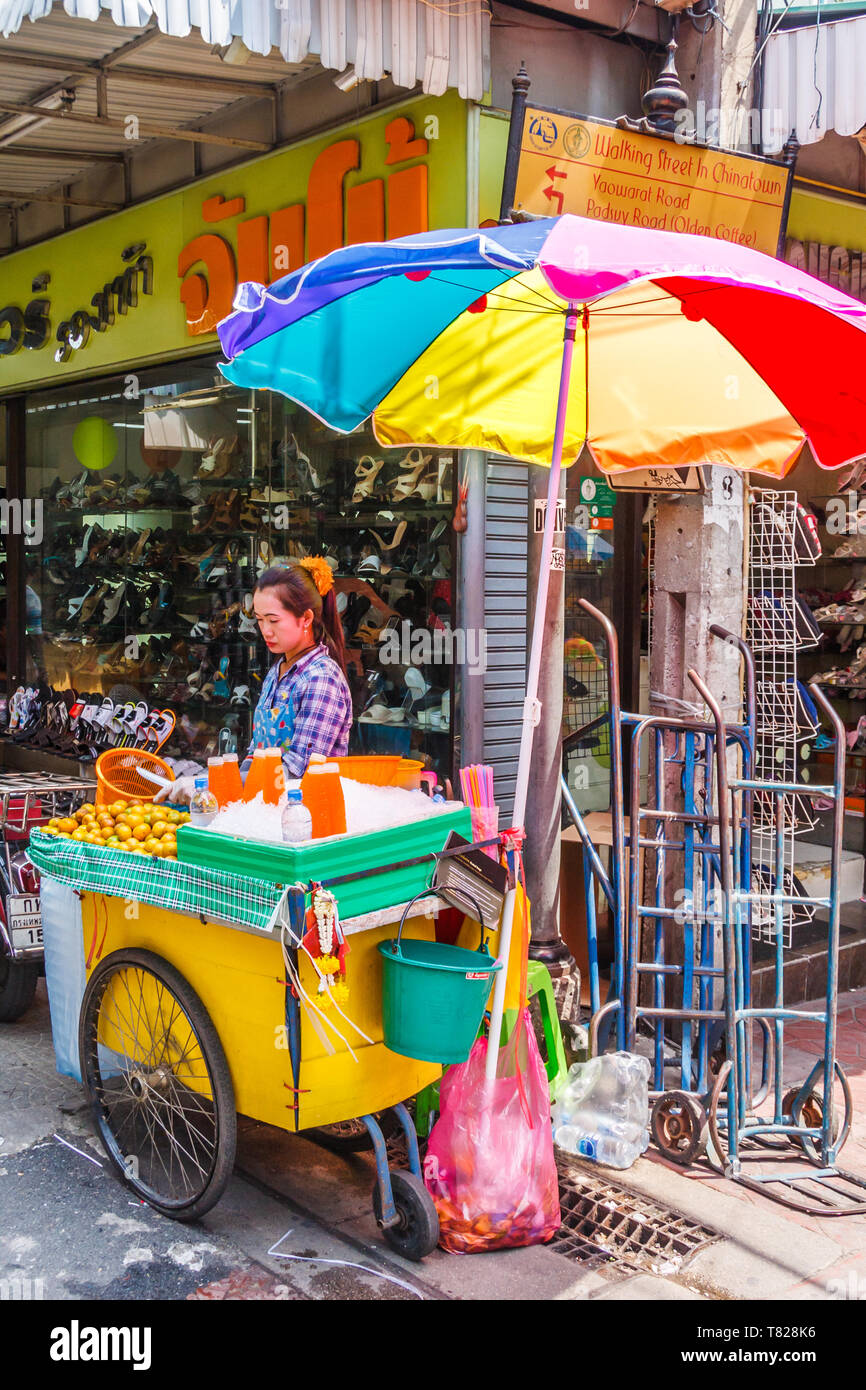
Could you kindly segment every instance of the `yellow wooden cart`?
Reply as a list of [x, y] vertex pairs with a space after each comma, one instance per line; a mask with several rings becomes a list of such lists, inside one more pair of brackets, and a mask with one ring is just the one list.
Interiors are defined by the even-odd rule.
[[[87, 982], [80, 1013], [79, 1046], [82, 1078], [89, 1091], [101, 1139], [117, 1175], [161, 1213], [182, 1221], [198, 1218], [218, 1200], [233, 1169], [237, 1112], [285, 1130], [314, 1130], [333, 1147], [373, 1147], [377, 1169], [373, 1208], [388, 1243], [407, 1258], [420, 1259], [438, 1243], [438, 1218], [422, 1181], [416, 1132], [403, 1102], [439, 1077], [442, 1067], [395, 1054], [382, 1042], [380, 942], [393, 936], [401, 911], [399, 905], [341, 923], [350, 947], [347, 975], [351, 994], [344, 1009], [368, 1041], [355, 1034], [341, 1018], [336, 1020], [351, 1046], [330, 1052], [313, 1027], [300, 1027], [287, 981], [283, 947], [275, 932], [223, 920], [210, 920], [89, 890], [81, 895]], [[384, 1111], [397, 1116], [408, 1143], [409, 1171], [389, 1171], [385, 1140], [378, 1118]], [[434, 939], [433, 902], [418, 904], [403, 929], [409, 938]], [[301, 953], [297, 965], [303, 990], [314, 996], [318, 982], [311, 962]], [[292, 1023], [301, 1064], [293, 1069]], [[494, 952], [498, 933], [489, 936]]]

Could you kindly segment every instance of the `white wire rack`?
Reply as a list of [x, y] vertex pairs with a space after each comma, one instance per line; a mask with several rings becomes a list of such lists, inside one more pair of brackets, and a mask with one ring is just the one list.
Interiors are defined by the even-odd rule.
[[[756, 777], [769, 782], [802, 780], [802, 762], [818, 726], [809, 702], [798, 685], [797, 652], [818, 645], [821, 635], [807, 608], [798, 599], [796, 591], [796, 566], [816, 562], [815, 546], [803, 544], [803, 521], [795, 491], [751, 491], [748, 592], [746, 638], [754, 651], [756, 670]], [[776, 798], [769, 794], [755, 793], [752, 844], [752, 891], [759, 896], [752, 909], [753, 937], [758, 940], [773, 941], [777, 932], [772, 901]], [[799, 890], [795, 874], [795, 836], [815, 827], [816, 820], [804, 785], [804, 794], [786, 795], [782, 800], [784, 836], [782, 891], [793, 898]], [[815, 910], [789, 905], [783, 915], [783, 945], [791, 946], [793, 924], [809, 921]]]

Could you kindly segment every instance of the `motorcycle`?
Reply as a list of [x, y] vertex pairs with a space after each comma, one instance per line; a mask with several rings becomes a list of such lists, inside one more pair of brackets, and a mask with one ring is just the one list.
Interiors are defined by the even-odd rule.
[[44, 974], [44, 959], [39, 874], [26, 852], [31, 830], [53, 818], [69, 814], [95, 791], [95, 783], [63, 775], [31, 774], [3, 771], [0, 775], [0, 1023], [17, 1021], [31, 1005], [40, 976]]

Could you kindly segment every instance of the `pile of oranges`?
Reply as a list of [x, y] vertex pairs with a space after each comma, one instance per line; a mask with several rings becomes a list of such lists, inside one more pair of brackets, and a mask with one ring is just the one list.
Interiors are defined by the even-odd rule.
[[120, 799], [109, 805], [100, 806], [87, 802], [69, 816], [52, 818], [41, 830], [45, 834], [152, 857], [177, 859], [177, 827], [189, 821], [189, 813], [158, 805]]

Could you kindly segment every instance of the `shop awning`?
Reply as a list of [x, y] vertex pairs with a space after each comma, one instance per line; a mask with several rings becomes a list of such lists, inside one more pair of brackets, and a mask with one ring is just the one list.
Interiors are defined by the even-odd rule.
[[770, 38], [765, 53], [763, 105], [764, 111], [764, 151], [769, 154], [779, 152], [792, 129], [801, 145], [816, 143], [831, 129], [844, 136], [856, 135], [866, 124], [866, 15], [779, 31]]
[[[92, 21], [108, 10], [117, 26], [142, 30], [154, 16], [161, 33], [182, 38], [197, 30], [204, 44], [227, 48], [236, 38], [252, 53], [266, 55], [276, 48], [288, 64], [297, 64], [314, 54], [325, 68], [340, 72], [353, 69], [359, 80], [379, 80], [389, 73], [396, 85], [412, 89], [419, 81], [427, 94], [438, 95], [455, 88], [463, 98], [479, 100], [485, 91], [488, 49], [488, 11], [481, 0], [360, 0], [64, 0], [63, 9], [68, 16]], [[0, 30], [4, 37], [17, 32], [26, 18], [36, 22], [52, 12], [53, 0], [0, 0]]]

